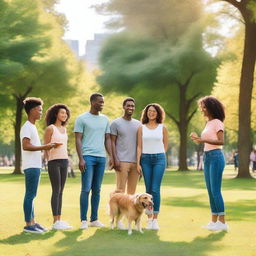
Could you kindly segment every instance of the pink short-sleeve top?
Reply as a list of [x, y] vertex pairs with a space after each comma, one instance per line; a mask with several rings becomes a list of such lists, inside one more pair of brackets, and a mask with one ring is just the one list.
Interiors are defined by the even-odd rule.
[[49, 154], [49, 158], [48, 160], [64, 159], [68, 159], [67, 144], [68, 138], [66, 130], [66, 128], [64, 129], [65, 131], [64, 133], [59, 130], [55, 125], [52, 125], [53, 131], [50, 143], [61, 143], [63, 144], [56, 148], [51, 148], [53, 149], [49, 150], [48, 156]]
[[[224, 133], [224, 126], [223, 122], [218, 119], [208, 120], [205, 127], [201, 134], [201, 138], [204, 140], [210, 139], [212, 140], [216, 140], [218, 139], [217, 134], [219, 131], [223, 131]], [[204, 143], [204, 151], [208, 151], [216, 149], [222, 149], [222, 145], [213, 145], [208, 143]]]

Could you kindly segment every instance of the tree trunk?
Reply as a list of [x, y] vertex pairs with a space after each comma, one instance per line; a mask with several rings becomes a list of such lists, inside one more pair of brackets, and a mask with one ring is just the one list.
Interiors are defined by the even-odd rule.
[[23, 102], [24, 98], [20, 96], [15, 96], [16, 102], [16, 115], [14, 127], [15, 131], [15, 168], [13, 174], [22, 174], [21, 169], [21, 148], [20, 137], [20, 133], [22, 118]]
[[241, 75], [240, 82], [239, 105], [239, 120], [238, 143], [239, 165], [237, 178], [247, 178], [251, 177], [249, 170], [249, 164], [250, 162], [249, 157], [251, 149], [252, 142], [251, 141], [251, 104], [252, 94], [254, 75], [256, 56], [256, 44], [255, 46], [256, 38], [256, 24], [247, 22], [245, 24], [245, 32], [244, 53], [243, 58]]
[[187, 103], [186, 96], [186, 87], [184, 86], [180, 86], [180, 92], [179, 111], [179, 123], [178, 125], [180, 138], [179, 157], [179, 166], [178, 170], [184, 171], [188, 170], [187, 161], [187, 116], [186, 101]]

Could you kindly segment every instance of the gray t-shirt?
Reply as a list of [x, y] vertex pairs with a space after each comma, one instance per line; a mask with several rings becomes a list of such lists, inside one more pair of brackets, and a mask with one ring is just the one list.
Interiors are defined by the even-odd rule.
[[117, 156], [119, 160], [119, 161], [136, 163], [137, 155], [136, 157], [137, 141], [137, 133], [138, 129], [141, 125], [141, 124], [138, 120], [134, 119], [128, 121], [121, 117], [122, 118], [118, 118], [113, 121], [110, 127], [111, 134], [117, 136], [116, 145]]

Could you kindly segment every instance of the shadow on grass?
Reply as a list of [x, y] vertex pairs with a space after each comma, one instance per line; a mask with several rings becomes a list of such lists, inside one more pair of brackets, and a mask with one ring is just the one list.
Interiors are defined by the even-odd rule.
[[229, 217], [229, 220], [236, 221], [255, 221], [256, 212], [255, 201], [256, 200], [238, 200], [238, 201], [230, 203], [227, 204], [227, 213]]
[[[183, 188], [200, 189], [206, 189], [205, 185], [204, 176], [202, 171], [188, 171], [184, 172], [180, 171], [166, 171], [163, 179], [162, 186], [167, 186]], [[230, 178], [229, 174], [224, 175], [223, 182], [223, 189], [230, 190], [256, 190], [256, 179], [242, 179]], [[24, 182], [24, 175], [0, 174], [0, 182], [8, 182], [17, 183]], [[113, 172], [106, 171], [103, 180], [103, 184], [113, 184], [115, 187], [115, 173]], [[50, 183], [49, 178], [47, 172], [42, 172], [40, 184], [46, 184]], [[71, 184], [79, 184], [80, 186], [81, 181], [79, 172], [77, 173], [76, 178], [70, 178], [67, 182]], [[142, 185], [144, 184], [143, 177], [138, 184]]]
[[186, 197], [168, 197], [163, 199], [161, 203], [164, 205], [167, 205], [181, 207], [192, 207], [205, 208], [209, 208], [209, 205], [206, 204], [200, 201], [199, 202], [200, 196], [201, 195], [196, 195], [198, 196]]
[[24, 244], [34, 240], [46, 240], [54, 236], [54, 235], [56, 231], [51, 231], [41, 234], [34, 234], [30, 233], [22, 232], [19, 234], [14, 235], [9, 237], [5, 239], [0, 240], [0, 244], [8, 244], [13, 245], [20, 244]]
[[225, 236], [226, 232], [213, 233], [205, 237], [197, 237], [191, 242], [168, 242], [159, 240], [157, 233], [153, 231], [147, 231], [143, 234], [134, 231], [132, 235], [128, 236], [126, 231], [114, 231], [107, 229], [98, 229], [92, 236], [86, 239], [79, 238], [80, 233], [76, 231], [65, 233], [66, 237], [55, 244], [55, 246], [60, 248], [63, 247], [63, 250], [57, 252], [53, 252], [50, 256], [78, 256], [82, 255], [95, 256], [125, 256], [138, 255], [157, 256], [155, 255], [168, 256], [172, 255], [183, 256], [193, 255], [200, 256], [207, 256], [209, 251], [218, 251], [218, 247], [215, 243], [219, 241]]

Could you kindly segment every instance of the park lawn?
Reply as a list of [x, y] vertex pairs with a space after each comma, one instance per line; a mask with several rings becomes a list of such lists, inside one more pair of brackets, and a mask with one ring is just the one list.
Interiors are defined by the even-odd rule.
[[[0, 192], [1, 196], [0, 207], [0, 256], [76, 256], [80, 255], [93, 256], [141, 256], [217, 256], [256, 256], [256, 180], [233, 179], [234, 172], [230, 167], [225, 169], [223, 184], [223, 194], [225, 199], [227, 212], [227, 220], [230, 227], [229, 232], [212, 232], [202, 229], [202, 225], [207, 224], [210, 216], [208, 198], [204, 183], [203, 173], [197, 171], [185, 172], [167, 171], [163, 180], [161, 213], [159, 220], [161, 230], [157, 232], [145, 230], [143, 235], [135, 231], [128, 237], [127, 231], [109, 230], [109, 218], [107, 214], [107, 204], [110, 192], [114, 190], [115, 178], [113, 172], [106, 172], [102, 189], [102, 194], [99, 212], [100, 220], [108, 226], [102, 229], [92, 228], [85, 230], [80, 230], [79, 211], [80, 175], [75, 178], [69, 178], [66, 184], [63, 201], [63, 218], [74, 226], [71, 231], [53, 231], [43, 234], [28, 234], [21, 232], [24, 225], [22, 206], [24, 191], [24, 177], [20, 175], [16, 176], [8, 174], [8, 171], [0, 170]], [[50, 227], [52, 222], [50, 204], [51, 188], [47, 174], [43, 172], [35, 205], [37, 220], [45, 226]], [[144, 192], [143, 180], [141, 180], [138, 188], [138, 192]], [[143, 216], [142, 225], [146, 226], [146, 216]]]

